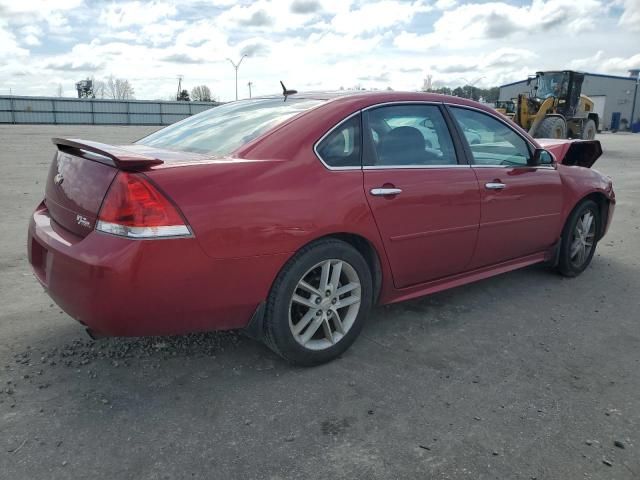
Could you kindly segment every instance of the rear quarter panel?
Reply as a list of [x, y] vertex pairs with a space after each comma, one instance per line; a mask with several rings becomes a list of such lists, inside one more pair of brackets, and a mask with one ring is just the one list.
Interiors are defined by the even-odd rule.
[[360, 169], [335, 171], [327, 169], [314, 154], [313, 145], [330, 128], [361, 106], [355, 101], [348, 101], [335, 105], [329, 103], [279, 127], [235, 153], [236, 158], [229, 161], [213, 161], [195, 165], [155, 168], [147, 173], [176, 203], [181, 209], [206, 253], [214, 258], [232, 258], [291, 253], [317, 238], [334, 233], [350, 233], [364, 236], [381, 252], [379, 236], [364, 195], [362, 173]]
[[363, 194], [362, 171], [329, 171], [315, 158], [303, 158], [290, 160], [256, 161], [240, 161], [223, 164], [216, 163], [161, 169], [148, 174], [177, 204], [187, 219], [204, 251], [213, 258], [236, 258], [294, 252], [313, 239], [335, 232], [347, 232], [366, 236], [377, 235]]

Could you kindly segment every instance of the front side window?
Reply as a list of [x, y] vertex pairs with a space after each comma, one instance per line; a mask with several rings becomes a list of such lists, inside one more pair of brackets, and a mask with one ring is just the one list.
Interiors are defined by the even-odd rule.
[[462, 131], [468, 143], [476, 165], [525, 166], [529, 164], [530, 152], [527, 142], [513, 130], [502, 122], [487, 114], [472, 110], [452, 106], [451, 111]]
[[378, 166], [410, 166], [414, 167], [427, 166], [456, 165], [457, 160], [451, 136], [439, 107], [435, 105], [395, 105], [376, 108], [369, 112], [367, 125], [375, 154], [375, 158], [369, 159], [368, 164]]
[[322, 100], [289, 98], [285, 101], [281, 98], [264, 98], [234, 102], [215, 107], [162, 129], [138, 141], [138, 144], [161, 148], [207, 154], [215, 156], [225, 156], [238, 149], [279, 124], [296, 115], [323, 103]]
[[325, 164], [332, 168], [341, 167], [360, 167], [361, 163], [360, 150], [361, 152], [360, 115], [357, 115], [346, 120], [338, 126], [318, 144], [317, 149], [318, 154]]

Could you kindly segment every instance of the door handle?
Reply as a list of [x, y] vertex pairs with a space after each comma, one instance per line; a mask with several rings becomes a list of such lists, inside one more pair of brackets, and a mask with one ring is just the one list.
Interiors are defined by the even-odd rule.
[[383, 196], [396, 195], [401, 194], [402, 190], [398, 188], [374, 188], [370, 190], [371, 195], [376, 196]]
[[507, 186], [503, 183], [497, 182], [489, 182], [485, 184], [485, 188], [489, 190], [501, 190], [505, 188]]

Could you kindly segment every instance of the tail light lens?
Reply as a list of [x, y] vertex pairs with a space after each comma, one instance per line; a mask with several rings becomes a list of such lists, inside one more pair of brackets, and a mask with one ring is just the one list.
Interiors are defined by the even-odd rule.
[[119, 172], [110, 187], [101, 207], [96, 225], [96, 230], [111, 234], [133, 238], [148, 238], [171, 237], [191, 235], [189, 228], [175, 206], [149, 182], [142, 175], [123, 172]]

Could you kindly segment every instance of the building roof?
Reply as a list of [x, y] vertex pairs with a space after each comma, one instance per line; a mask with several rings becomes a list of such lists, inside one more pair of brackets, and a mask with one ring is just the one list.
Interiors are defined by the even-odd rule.
[[[620, 76], [605, 74], [594, 73], [584, 72], [584, 75], [587, 76], [609, 78], [620, 80], [626, 80], [634, 82], [637, 80], [633, 77], [627, 76]], [[499, 88], [502, 88], [522, 83], [524, 83], [528, 80], [526, 79], [517, 81], [505, 84], [500, 86]]]

